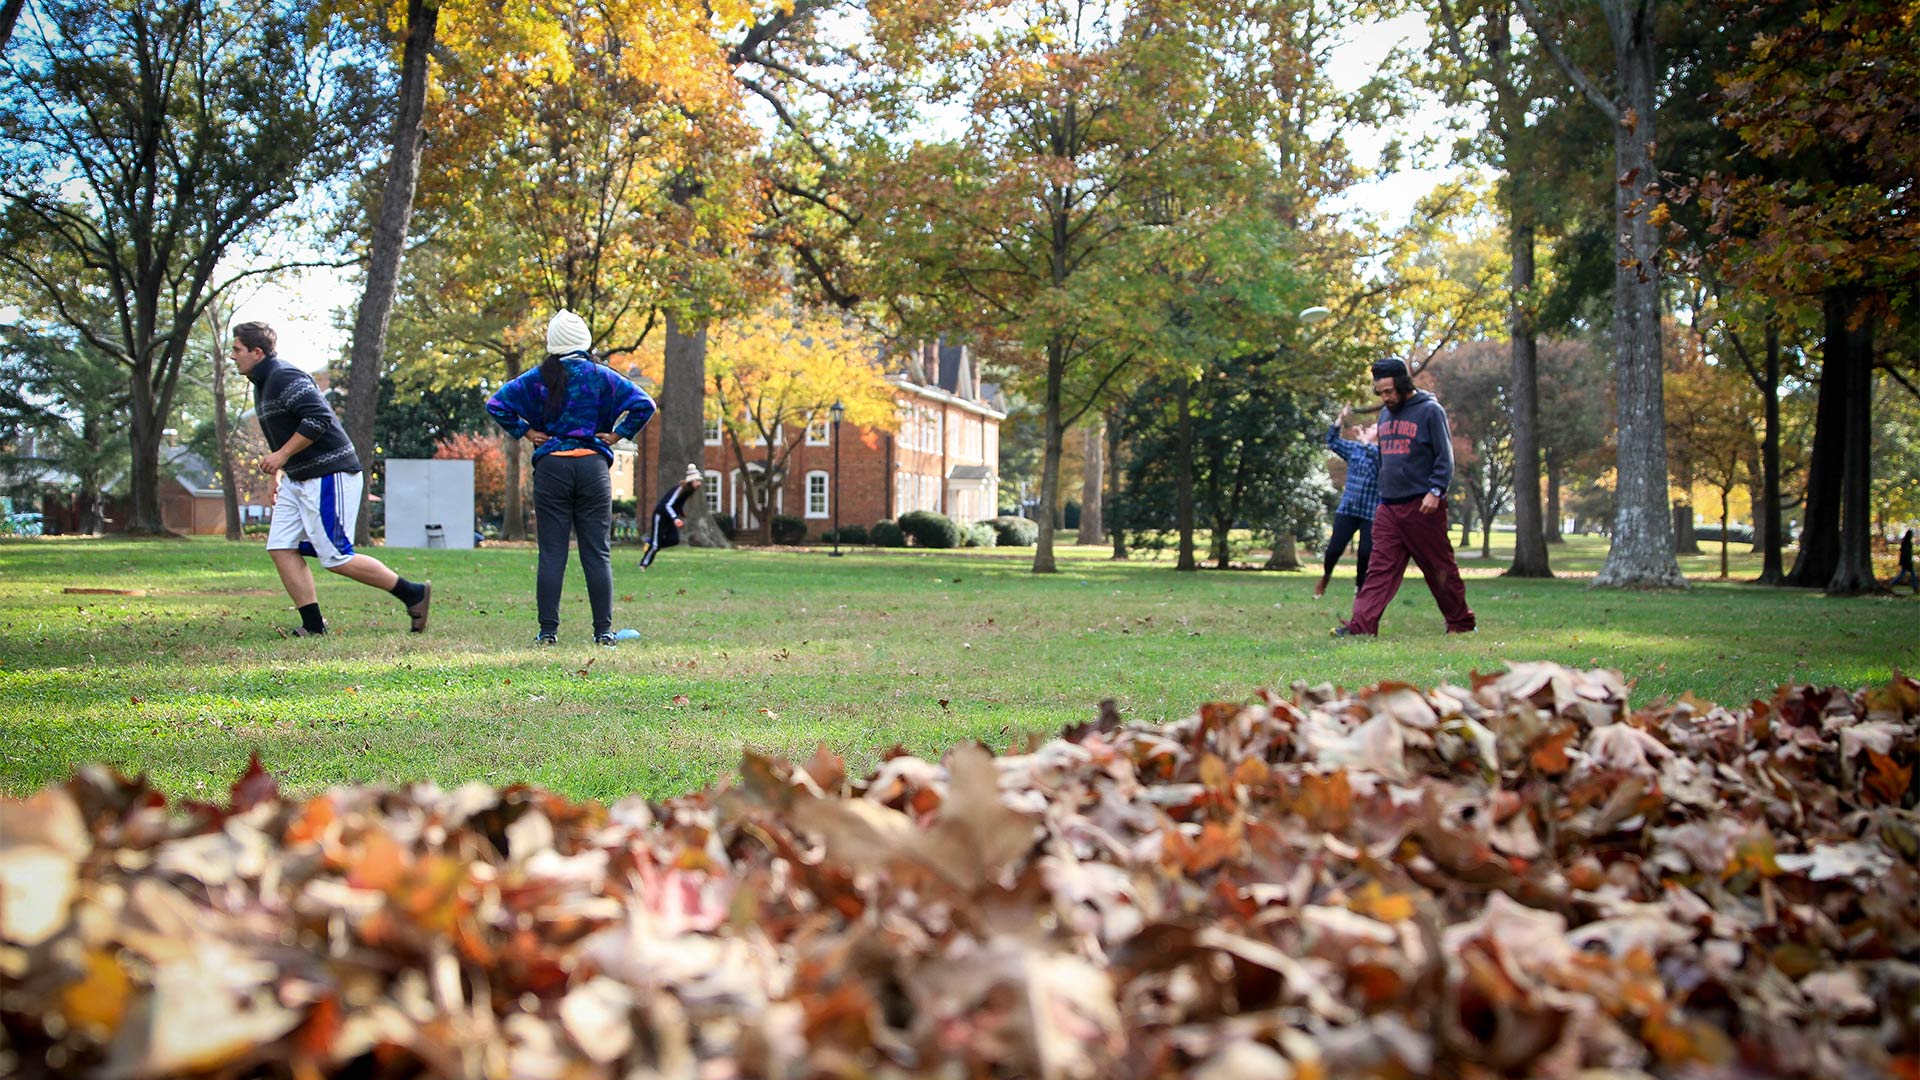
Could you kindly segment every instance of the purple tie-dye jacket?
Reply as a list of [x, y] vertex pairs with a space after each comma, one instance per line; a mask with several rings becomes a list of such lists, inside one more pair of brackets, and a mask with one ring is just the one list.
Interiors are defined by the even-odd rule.
[[537, 367], [518, 376], [497, 391], [486, 404], [487, 411], [508, 432], [519, 439], [532, 430], [542, 430], [552, 437], [533, 451], [534, 459], [559, 450], [591, 449], [612, 461], [612, 450], [595, 436], [606, 431], [628, 439], [635, 437], [658, 410], [653, 399], [623, 376], [580, 353], [563, 358], [568, 370], [565, 405], [553, 424], [544, 424], [548, 392]]

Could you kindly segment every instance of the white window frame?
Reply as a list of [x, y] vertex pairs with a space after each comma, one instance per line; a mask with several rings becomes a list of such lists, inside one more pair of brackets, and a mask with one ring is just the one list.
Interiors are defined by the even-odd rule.
[[708, 446], [718, 446], [722, 444], [722, 434], [723, 428], [721, 419], [717, 417], [710, 417], [704, 420], [703, 435], [704, 444]]
[[722, 475], [718, 470], [706, 469], [703, 473], [703, 487], [702, 494], [706, 501], [710, 516], [720, 513], [722, 505], [722, 493], [721, 489]]
[[[824, 470], [812, 470], [805, 474], [803, 489], [805, 500], [805, 519], [826, 519], [830, 517], [831, 479], [829, 473]], [[819, 508], [815, 507], [816, 494], [812, 486], [817, 478], [821, 487], [817, 495]]]
[[806, 433], [805, 446], [831, 446], [831, 419], [820, 419], [809, 425]]

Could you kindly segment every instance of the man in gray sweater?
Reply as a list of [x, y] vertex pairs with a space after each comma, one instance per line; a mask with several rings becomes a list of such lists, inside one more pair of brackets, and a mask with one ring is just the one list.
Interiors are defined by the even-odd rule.
[[432, 583], [411, 583], [373, 557], [356, 552], [352, 544], [363, 481], [361, 466], [350, 440], [311, 376], [276, 355], [277, 335], [267, 323], [249, 322], [234, 326], [230, 358], [253, 385], [256, 414], [270, 451], [259, 463], [262, 473], [279, 476], [267, 547], [284, 586], [302, 618], [301, 625], [283, 633], [299, 638], [326, 634], [312, 574], [303, 559], [313, 556], [329, 571], [390, 593], [406, 608], [411, 632], [423, 632], [428, 624]]
[[1429, 392], [1415, 390], [1406, 362], [1393, 358], [1373, 363], [1374, 391], [1383, 404], [1378, 427], [1380, 502], [1373, 521], [1373, 547], [1365, 584], [1356, 597], [1352, 617], [1333, 631], [1335, 636], [1374, 636], [1381, 617], [1400, 587], [1409, 558], [1418, 565], [1443, 615], [1448, 633], [1470, 633], [1476, 629], [1476, 617], [1468, 605], [1450, 539], [1446, 499], [1453, 466], [1453, 449], [1445, 411]]

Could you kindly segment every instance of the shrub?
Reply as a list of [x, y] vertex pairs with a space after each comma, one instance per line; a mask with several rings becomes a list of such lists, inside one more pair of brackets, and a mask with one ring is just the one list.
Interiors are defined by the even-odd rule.
[[890, 520], [881, 520], [873, 525], [869, 534], [871, 543], [877, 546], [894, 548], [906, 546], [906, 538], [899, 524]]
[[1019, 516], [1005, 515], [977, 523], [991, 527], [997, 533], [997, 546], [1021, 547], [1032, 546], [1037, 542], [1038, 526], [1034, 521]]
[[503, 514], [506, 500], [505, 459], [500, 439], [494, 434], [456, 434], [440, 441], [434, 447], [433, 458], [443, 460], [470, 460], [474, 462], [474, 495], [477, 512], [482, 516]]
[[712, 515], [713, 519], [725, 538], [730, 541], [736, 538], [737, 530], [733, 515], [726, 513], [717, 513]]
[[982, 523], [976, 523], [964, 527], [964, 546], [971, 548], [991, 548], [997, 546], [998, 538], [998, 533], [990, 524]]
[[920, 547], [948, 549], [960, 546], [963, 537], [960, 527], [948, 517], [935, 511], [918, 510], [903, 515], [898, 519], [900, 530]]
[[1081, 506], [1077, 500], [1068, 500], [1064, 505], [1061, 518], [1062, 528], [1069, 530], [1075, 530], [1079, 527], [1081, 515]]
[[[866, 527], [858, 525], [843, 525], [838, 531], [837, 542], [844, 545], [865, 545], [869, 543], [869, 533]], [[820, 538], [823, 543], [836, 543], [836, 534], [834, 530], [829, 530]]]
[[774, 543], [785, 545], [797, 545], [805, 542], [808, 530], [805, 521], [801, 518], [789, 515], [774, 515], [771, 524], [771, 535]]

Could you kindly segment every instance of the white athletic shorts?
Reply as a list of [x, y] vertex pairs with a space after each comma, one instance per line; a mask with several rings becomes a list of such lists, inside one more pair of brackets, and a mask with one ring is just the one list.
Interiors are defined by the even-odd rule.
[[313, 479], [297, 480], [281, 475], [273, 509], [267, 545], [268, 550], [297, 550], [304, 555], [317, 557], [323, 566], [332, 568], [350, 561], [355, 555], [351, 540], [355, 528], [364, 480], [361, 472], [331, 474]]

